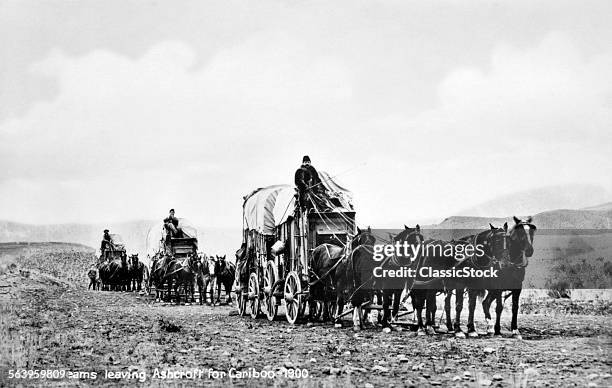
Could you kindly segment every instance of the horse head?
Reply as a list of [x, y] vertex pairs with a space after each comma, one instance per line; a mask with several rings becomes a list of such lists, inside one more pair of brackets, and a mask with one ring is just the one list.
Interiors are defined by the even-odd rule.
[[514, 263], [517, 259], [521, 259], [523, 266], [527, 265], [527, 258], [531, 257], [534, 251], [533, 244], [535, 232], [537, 230], [536, 226], [532, 223], [532, 217], [528, 218], [524, 221], [516, 217], [513, 217], [515, 224], [509, 229], [507, 228], [507, 224], [505, 224], [506, 233], [509, 239], [510, 260]]
[[[391, 244], [400, 243], [402, 244], [405, 243], [412, 246], [417, 246], [424, 243], [424, 238], [421, 232], [420, 226], [418, 223], [413, 229], [405, 225], [403, 230], [399, 233], [391, 238]], [[419, 255], [421, 254], [421, 250], [419, 250]], [[413, 260], [417, 258], [411, 259]]]
[[199, 270], [200, 260], [200, 259], [197, 253], [192, 253], [188, 258], [188, 264], [189, 268], [193, 271], [195, 271]]
[[483, 241], [484, 247], [489, 256], [504, 263], [510, 262], [509, 246], [507, 233], [508, 227], [507, 223], [504, 224], [503, 228], [499, 228], [489, 223], [490, 229], [491, 230], [480, 233], [477, 237], [477, 243], [480, 241], [479, 236]]
[[406, 242], [409, 244], [416, 245], [420, 244], [424, 242], [424, 238], [421, 232], [420, 226], [418, 223], [415, 228], [411, 228], [405, 225], [403, 230], [394, 237], [392, 241], [395, 242]]
[[217, 255], [216, 256], [215, 274], [221, 274], [226, 270], [227, 264], [226, 259], [226, 255], [221, 256]]
[[137, 267], [139, 262], [138, 254], [133, 254], [129, 256], [131, 257], [130, 258], [132, 266]]
[[372, 232], [370, 227], [368, 226], [367, 230], [363, 230], [357, 227], [357, 234], [352, 238], [351, 243], [351, 249], [353, 250], [362, 245], [366, 245], [370, 246], [374, 245], [376, 239]]

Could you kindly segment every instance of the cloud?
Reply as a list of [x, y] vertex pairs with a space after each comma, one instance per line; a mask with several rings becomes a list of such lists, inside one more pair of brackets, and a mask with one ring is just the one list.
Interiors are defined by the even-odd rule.
[[[391, 114], [362, 113], [364, 104], [401, 106], [395, 99], [403, 94], [378, 92], [372, 95], [364, 86], [372, 83], [366, 68], [339, 54], [318, 50], [299, 36], [270, 28], [251, 35], [248, 39], [210, 53], [203, 62], [201, 54], [182, 41], [160, 41], [136, 59], [100, 49], [75, 57], [57, 49], [30, 69], [33, 73], [57, 79], [59, 93], [53, 101], [37, 103], [25, 116], [0, 123], [0, 189], [3, 217], [40, 221], [151, 218], [174, 206], [202, 225], [227, 226], [239, 224], [241, 197], [255, 187], [290, 181], [302, 154], [314, 156], [316, 166], [335, 174], [365, 164], [340, 177], [356, 194], [360, 219], [367, 223], [397, 223], [404, 219], [442, 217], [505, 192], [557, 183], [602, 181], [612, 173], [605, 149], [610, 147], [612, 64], [610, 52], [586, 56], [566, 35], [554, 32], [530, 47], [517, 47], [507, 43], [495, 45], [487, 62], [478, 66], [458, 66], [437, 82], [435, 107], [414, 113], [410, 100]], [[405, 72], [414, 71], [407, 63]]]
[[[612, 148], [612, 134], [606, 128], [612, 127], [612, 52], [584, 56], [567, 35], [553, 31], [532, 47], [520, 48], [502, 42], [493, 49], [488, 63], [478, 67], [459, 67], [447, 74], [437, 85], [438, 105], [413, 116], [399, 114], [376, 119], [368, 124], [372, 130], [377, 129], [384, 151], [385, 163], [378, 167], [381, 173], [395, 175], [385, 194], [385, 203], [397, 204], [396, 208], [382, 207], [370, 215], [383, 220], [397, 218], [397, 208], [412, 210], [405, 213], [413, 219], [442, 214], [450, 215], [457, 210], [477, 204], [489, 198], [541, 186], [571, 182], [594, 183], [611, 189], [609, 177], [612, 172], [612, 163], [607, 155]], [[366, 200], [373, 201], [379, 197], [377, 193]], [[358, 190], [367, 190], [363, 185]]]
[[[303, 118], [322, 117], [351, 98], [351, 81], [349, 68], [337, 58], [316, 55], [291, 38], [274, 31], [267, 31], [235, 46], [218, 51], [206, 64], [196, 67], [196, 52], [183, 42], [163, 42], [154, 46], [136, 61], [107, 50], [95, 50], [83, 56], [73, 57], [57, 50], [31, 68], [32, 73], [57, 78], [60, 93], [53, 101], [38, 103], [25, 117], [8, 120], [0, 126], [0, 175], [0, 184], [8, 199], [26, 205], [18, 193], [25, 181], [32, 183], [31, 191], [41, 193], [48, 187], [49, 194], [38, 201], [29, 196], [27, 201], [33, 206], [51, 208], [58, 197], [70, 198], [73, 203], [88, 199], [90, 211], [84, 203], [82, 211], [71, 210], [73, 218], [88, 213], [95, 217], [105, 217], [105, 212], [96, 209], [96, 203], [123, 203], [127, 197], [123, 191], [156, 193], [144, 199], [135, 198], [134, 209], [124, 208], [140, 217], [147, 206], [166, 208], [175, 193], [177, 200], [191, 201], [191, 196], [177, 193], [177, 185], [212, 202], [222, 192], [230, 190], [232, 204], [239, 212], [241, 197], [257, 184], [248, 169], [259, 164], [270, 166], [275, 154], [280, 155], [290, 142], [306, 132]], [[258, 180], [271, 180], [269, 170], [264, 169]], [[235, 183], [246, 178], [249, 182], [245, 184]], [[75, 188], [66, 182], [78, 182]]]

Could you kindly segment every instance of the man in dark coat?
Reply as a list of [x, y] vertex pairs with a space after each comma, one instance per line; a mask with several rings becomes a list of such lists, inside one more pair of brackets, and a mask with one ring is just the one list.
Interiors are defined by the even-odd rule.
[[168, 218], [167, 216], [163, 221], [164, 223], [164, 227], [167, 233], [166, 236], [166, 243], [169, 244], [171, 237], [181, 237], [182, 233], [181, 229], [179, 226], [179, 219], [175, 217], [175, 209], [170, 209]]
[[307, 156], [303, 156], [303, 162], [302, 167], [308, 171], [310, 175], [310, 183], [309, 188], [315, 191], [315, 192], [319, 192], [323, 189], [320, 178], [317, 171], [314, 166], [312, 166], [310, 158]]
[[316, 200], [308, 193], [314, 193], [316, 196], [321, 197], [325, 195], [324, 189], [319, 176], [316, 170], [312, 165], [309, 156], [305, 155], [303, 158], [302, 165], [295, 171], [295, 184], [298, 189], [300, 207], [304, 209], [308, 207], [312, 207], [312, 201]]
[[109, 248], [113, 247], [112, 237], [110, 236], [108, 228], [103, 231], [103, 238], [101, 244], [101, 248], [99, 249], [103, 252], [108, 246]]

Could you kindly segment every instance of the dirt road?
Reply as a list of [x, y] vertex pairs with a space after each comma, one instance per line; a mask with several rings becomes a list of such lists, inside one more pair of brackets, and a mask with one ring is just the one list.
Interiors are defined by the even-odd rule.
[[[80, 385], [188, 385], [327, 386], [349, 385], [364, 386], [534, 386], [610, 386], [612, 317], [607, 316], [557, 316], [521, 315], [519, 320], [524, 336], [523, 342], [507, 338], [485, 338], [458, 340], [446, 334], [420, 338], [408, 331], [384, 333], [377, 328], [356, 333], [349, 329], [335, 329], [330, 326], [288, 325], [285, 321], [271, 322], [229, 315], [230, 307], [182, 306], [164, 305], [133, 293], [87, 291], [39, 273], [15, 270], [0, 276], [0, 300], [3, 310], [0, 326], [2, 337], [2, 385], [45, 385], [50, 381], [42, 378], [8, 378], [8, 369], [64, 370], [65, 378], [52, 380], [54, 384], [69, 386]], [[238, 375], [253, 370], [266, 373], [266, 379]], [[169, 371], [177, 378], [166, 378]]]

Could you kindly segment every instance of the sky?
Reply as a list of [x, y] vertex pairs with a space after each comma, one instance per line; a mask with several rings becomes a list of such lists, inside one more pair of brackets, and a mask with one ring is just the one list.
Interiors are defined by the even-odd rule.
[[198, 225], [225, 227], [241, 226], [242, 197], [257, 187], [291, 182], [303, 155], [309, 155], [317, 168], [328, 172], [353, 191], [360, 223], [392, 227], [405, 220], [434, 221], [506, 194], [555, 185], [588, 184], [612, 191], [612, 3], [608, 1], [247, 1], [0, 1], [0, 218], [33, 223], [98, 222], [163, 218], [171, 207]]

